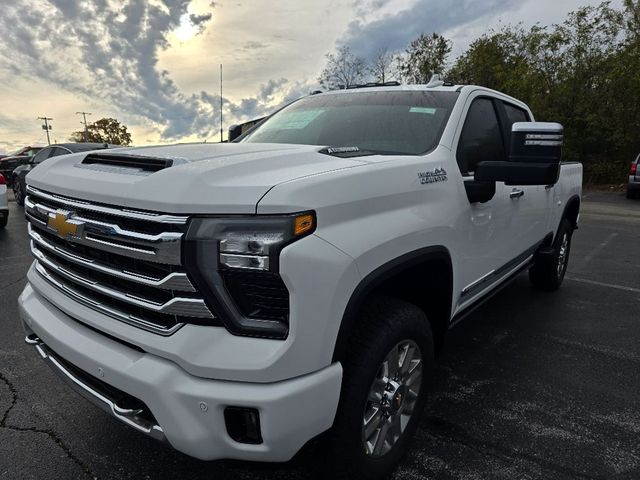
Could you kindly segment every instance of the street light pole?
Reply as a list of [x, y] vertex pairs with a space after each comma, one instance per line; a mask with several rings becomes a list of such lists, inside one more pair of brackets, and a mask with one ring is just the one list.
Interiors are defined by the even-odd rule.
[[223, 141], [223, 102], [222, 91], [223, 93], [222, 86], [223, 77], [222, 74], [223, 70], [223, 66], [224, 65], [220, 64], [220, 140], [221, 144]]
[[84, 120], [80, 123], [84, 125], [84, 142], [87, 143], [88, 141], [88, 129], [87, 124], [86, 115], [91, 115], [91, 113], [89, 112], [79, 111], [81, 112], [76, 112], [76, 115], [82, 115]]
[[44, 125], [42, 125], [42, 129], [46, 130], [48, 146], [49, 144], [50, 146], [50, 137], [49, 132], [52, 128], [52, 127], [48, 122], [53, 120], [52, 118], [44, 116], [45, 117], [40, 117], [36, 118], [44, 121]]

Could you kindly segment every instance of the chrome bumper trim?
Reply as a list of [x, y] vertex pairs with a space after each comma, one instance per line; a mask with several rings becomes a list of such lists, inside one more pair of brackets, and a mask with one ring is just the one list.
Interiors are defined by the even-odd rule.
[[135, 429], [160, 441], [167, 441], [162, 427], [156, 423], [151, 423], [146, 419], [139, 416], [143, 410], [122, 408], [105, 394], [98, 391], [84, 382], [67, 369], [36, 334], [30, 334], [25, 337], [25, 342], [29, 345], [34, 346], [36, 350], [41, 357], [54, 372], [74, 390], [92, 403], [122, 422]]

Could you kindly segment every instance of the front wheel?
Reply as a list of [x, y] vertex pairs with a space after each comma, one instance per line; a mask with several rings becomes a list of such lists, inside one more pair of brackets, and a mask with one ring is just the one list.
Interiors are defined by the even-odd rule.
[[547, 291], [555, 291], [561, 286], [567, 269], [569, 259], [573, 229], [570, 221], [565, 218], [562, 221], [553, 244], [550, 254], [536, 260], [534, 264], [529, 271], [529, 278], [534, 287]]
[[414, 305], [392, 298], [381, 297], [372, 299], [364, 309], [349, 343], [349, 351], [343, 363], [343, 384], [340, 402], [333, 429], [327, 440], [327, 468], [330, 474], [324, 478], [342, 478], [371, 480], [386, 478], [396, 467], [406, 450], [419, 422], [426, 399], [427, 380], [434, 358], [434, 346], [429, 322], [423, 311]]

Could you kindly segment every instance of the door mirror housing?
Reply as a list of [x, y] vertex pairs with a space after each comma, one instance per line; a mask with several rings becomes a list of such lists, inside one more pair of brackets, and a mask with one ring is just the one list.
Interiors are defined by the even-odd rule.
[[540, 122], [518, 122], [513, 124], [512, 129], [509, 156], [509, 161], [517, 163], [538, 163], [559, 164], [561, 160], [561, 153], [563, 141], [563, 127], [560, 123]]
[[511, 142], [508, 161], [491, 161], [481, 162], [476, 166], [475, 181], [501, 181], [508, 185], [552, 185], [558, 182], [560, 170], [561, 152], [563, 140], [563, 126], [557, 123], [537, 122], [516, 122], [512, 127]]

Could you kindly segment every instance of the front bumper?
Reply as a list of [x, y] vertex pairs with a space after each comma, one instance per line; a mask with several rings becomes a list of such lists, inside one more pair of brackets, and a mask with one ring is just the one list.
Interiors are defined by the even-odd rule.
[[[158, 439], [164, 439], [179, 451], [203, 460], [234, 459], [257, 461], [288, 461], [309, 440], [332, 426], [339, 398], [342, 373], [340, 364], [334, 364], [317, 372], [292, 379], [273, 383], [253, 383], [214, 380], [193, 376], [171, 361], [134, 348], [105, 336], [81, 324], [59, 310], [38, 294], [27, 284], [19, 299], [20, 313], [29, 342], [37, 346], [41, 356], [60, 372], [55, 364], [67, 365], [144, 403], [150, 414], [136, 418], [136, 414], [89, 392], [63, 372], [61, 376], [76, 384], [74, 388], [116, 418]], [[229, 406], [254, 408], [259, 411], [263, 443], [256, 445], [235, 442], [227, 433], [224, 418], [224, 409]]]

